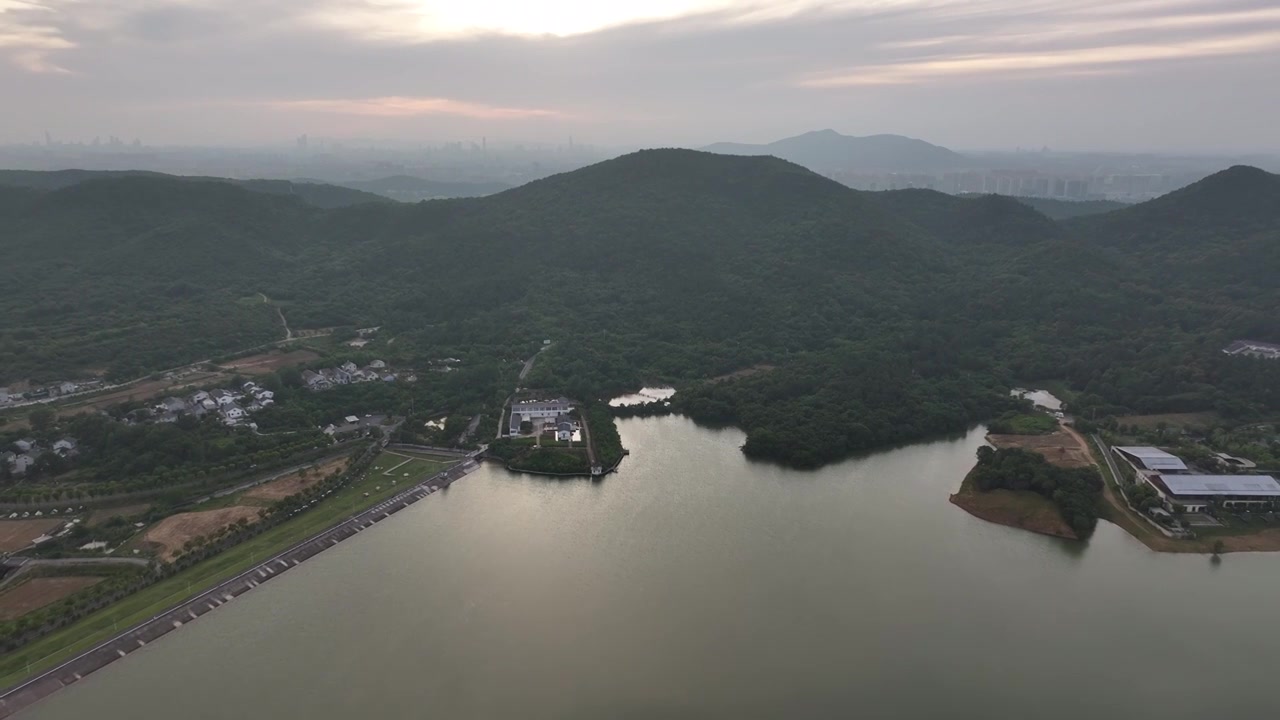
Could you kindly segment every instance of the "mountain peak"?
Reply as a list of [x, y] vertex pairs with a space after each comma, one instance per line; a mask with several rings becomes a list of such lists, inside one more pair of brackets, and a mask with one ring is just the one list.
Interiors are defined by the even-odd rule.
[[855, 172], [876, 171], [921, 171], [958, 168], [969, 163], [965, 157], [945, 148], [921, 140], [898, 135], [884, 134], [861, 137], [844, 135], [832, 129], [811, 131], [765, 144], [718, 143], [702, 148], [707, 151], [735, 155], [774, 155], [818, 172], [837, 171]]
[[1220, 221], [1229, 224], [1249, 223], [1256, 219], [1272, 219], [1280, 205], [1280, 176], [1251, 166], [1237, 165], [1218, 172], [1176, 191], [1121, 212], [1131, 217], [1147, 219], [1159, 217], [1174, 219], [1181, 223], [1196, 224]]

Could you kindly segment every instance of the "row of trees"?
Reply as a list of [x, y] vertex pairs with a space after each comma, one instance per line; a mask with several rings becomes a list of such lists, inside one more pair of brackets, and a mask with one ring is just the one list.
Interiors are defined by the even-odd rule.
[[[50, 605], [7, 622], [0, 622], [0, 648], [10, 652], [152, 584], [169, 577], [241, 543], [285, 521], [324, 493], [343, 487], [365, 472], [382, 447], [373, 442], [358, 453], [342, 473], [331, 473], [303, 493], [278, 501], [264, 510], [255, 521], [243, 519], [220, 529], [210, 536], [197, 538], [188, 542], [172, 563], [155, 564], [151, 569], [97, 567], [78, 571], [86, 574], [105, 575], [107, 579]], [[59, 569], [59, 575], [77, 572]]]

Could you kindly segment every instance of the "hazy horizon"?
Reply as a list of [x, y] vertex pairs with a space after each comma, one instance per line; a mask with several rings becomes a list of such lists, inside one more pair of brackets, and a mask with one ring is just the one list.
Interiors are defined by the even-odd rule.
[[0, 144], [31, 143], [45, 138], [85, 142], [114, 135], [156, 146], [255, 147], [287, 144], [300, 135], [425, 144], [487, 137], [493, 142], [575, 142], [615, 148], [704, 145], [720, 141], [760, 143], [827, 127], [849, 135], [902, 134], [961, 151], [1049, 148], [1069, 152], [1147, 152], [1191, 155], [1276, 153], [1280, 148], [1270, 123], [1280, 110], [1280, 93], [1259, 91], [1280, 76], [1280, 7], [1264, 0], [1014, 2], [1010, 0], [898, 0], [750, 2], [691, 0], [604, 4], [569, 0], [532, 5], [505, 0], [479, 0], [460, 6], [435, 0], [319, 0], [302, 4], [283, 0], [125, 0], [103, 4], [64, 0], [0, 0], [0, 92], [8, 99]]

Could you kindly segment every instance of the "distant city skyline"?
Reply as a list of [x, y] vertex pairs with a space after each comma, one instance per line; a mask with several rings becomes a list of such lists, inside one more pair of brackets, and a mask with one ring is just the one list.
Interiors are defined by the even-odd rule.
[[1280, 73], [1280, 8], [1271, 0], [787, 0], [767, 3], [726, 0], [652, 0], [645, 2], [474, 0], [464, 4], [433, 0], [313, 0], [122, 0], [95, 4], [70, 0], [0, 0], [0, 95], [7, 99], [0, 143], [38, 143], [47, 129], [54, 138], [137, 137], [151, 145], [286, 145], [300, 135], [426, 142], [487, 138], [499, 142], [578, 142], [612, 147], [695, 146], [721, 141], [762, 142], [826, 127], [851, 135], [899, 133], [960, 150], [1051, 147], [1056, 150], [1204, 153], [1280, 152], [1272, 121], [1280, 114], [1280, 94], [1271, 89]]

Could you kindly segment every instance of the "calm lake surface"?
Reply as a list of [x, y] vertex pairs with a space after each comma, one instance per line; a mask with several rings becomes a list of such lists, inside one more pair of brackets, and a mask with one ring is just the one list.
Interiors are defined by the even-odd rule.
[[45, 720], [88, 718], [450, 718], [1026, 718], [1276, 718], [1280, 713], [1279, 556], [1231, 554], [1217, 567], [1201, 556], [1157, 555], [1106, 522], [1086, 547], [983, 523], [947, 503], [983, 441], [980, 430], [803, 473], [745, 461], [740, 431], [702, 429], [681, 417], [626, 419], [618, 424], [632, 455], [604, 482], [533, 480], [490, 466], [30, 709], [22, 718]]

